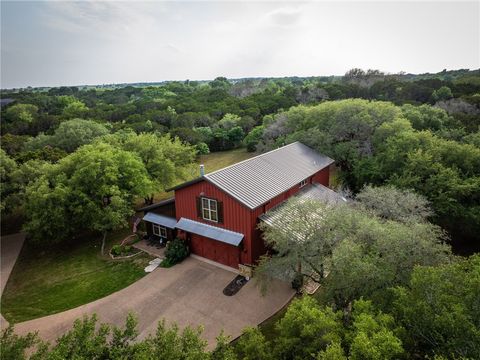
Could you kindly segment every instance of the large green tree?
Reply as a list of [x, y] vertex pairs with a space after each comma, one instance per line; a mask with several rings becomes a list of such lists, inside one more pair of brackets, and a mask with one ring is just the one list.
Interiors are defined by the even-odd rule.
[[69, 153], [73, 152], [74, 150], [83, 145], [91, 143], [94, 139], [105, 135], [109, 133], [109, 130], [103, 125], [97, 122], [91, 120], [73, 119], [62, 122], [52, 135], [47, 135], [41, 134], [36, 137], [29, 140], [25, 145], [25, 150], [38, 150], [46, 146], [57, 147]]
[[83, 230], [91, 230], [98, 231], [103, 234], [102, 253], [107, 232], [126, 225], [126, 218], [133, 213], [132, 202], [136, 196], [145, 196], [152, 192], [152, 183], [149, 179], [144, 165], [138, 155], [119, 149], [107, 144], [86, 145], [63, 159], [46, 174], [28, 186], [26, 192], [26, 211], [27, 221], [25, 225], [25, 229], [34, 241], [54, 243], [61, 241]]
[[418, 267], [414, 270], [410, 281], [403, 286], [395, 289], [394, 314], [407, 331], [408, 344], [412, 353], [438, 354], [450, 358], [477, 358], [480, 352], [480, 255], [475, 255], [468, 259], [457, 259], [455, 263], [432, 267]]
[[[269, 225], [262, 225], [266, 242], [273, 248], [274, 252], [272, 256], [264, 258], [256, 270], [262, 284], [266, 284], [264, 276], [273, 276], [293, 280], [299, 274], [323, 285], [325, 296], [339, 307], [347, 309], [353, 300], [361, 296], [370, 297], [378, 293], [382, 293], [390, 286], [407, 283], [414, 266], [419, 264], [432, 265], [449, 260], [449, 248], [443, 243], [444, 235], [440, 229], [424, 220], [424, 211], [419, 215], [412, 202], [414, 195], [400, 196], [402, 192], [392, 188], [379, 189], [380, 193], [386, 195], [381, 198], [372, 196], [371, 191], [368, 187], [361, 200], [368, 205], [353, 201], [349, 204], [328, 205], [318, 201], [300, 201], [292, 198], [280, 211], [288, 215], [276, 217]], [[393, 212], [391, 198], [396, 198], [401, 211]], [[418, 206], [425, 207], [425, 201], [421, 200]], [[367, 203], [367, 198], [376, 200]]]
[[153, 184], [152, 192], [145, 196], [145, 203], [149, 204], [153, 203], [155, 193], [161, 192], [174, 185], [177, 180], [182, 180], [189, 176], [195, 159], [196, 151], [194, 147], [183, 143], [177, 138], [172, 139], [170, 136], [160, 136], [156, 134], [151, 134], [143, 133], [138, 135], [130, 132], [126, 132], [108, 136], [100, 140], [100, 142], [105, 141], [130, 152], [137, 154], [142, 161], [148, 174], [150, 180]]

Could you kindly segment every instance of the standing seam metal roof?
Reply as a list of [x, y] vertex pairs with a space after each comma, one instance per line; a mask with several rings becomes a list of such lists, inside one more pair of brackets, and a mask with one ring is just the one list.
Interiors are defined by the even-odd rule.
[[155, 213], [149, 212], [143, 218], [144, 221], [147, 221], [156, 224], [164, 226], [169, 228], [174, 229], [177, 223], [176, 218], [173, 218], [161, 215]]
[[176, 228], [189, 232], [203, 236], [231, 245], [235, 246], [239, 246], [243, 239], [244, 235], [240, 233], [234, 232], [229, 230], [206, 224], [201, 223], [193, 220], [181, 217], [176, 226]]
[[[338, 204], [347, 203], [347, 199], [338, 193], [321, 184], [310, 184], [303, 189], [294, 197], [300, 201], [311, 200], [320, 201], [331, 206], [334, 206]], [[288, 220], [287, 223], [298, 216], [297, 215], [285, 211], [286, 200], [267, 212], [259, 216], [260, 219], [269, 225], [274, 226], [275, 224], [279, 224]]]
[[277, 149], [205, 175], [204, 178], [212, 183], [252, 210], [289, 189], [334, 162], [331, 158], [320, 154], [300, 142], [296, 142]]

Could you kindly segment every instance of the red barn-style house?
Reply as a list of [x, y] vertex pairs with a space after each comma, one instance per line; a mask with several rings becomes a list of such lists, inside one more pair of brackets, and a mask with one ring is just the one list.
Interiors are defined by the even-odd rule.
[[148, 234], [159, 239], [168, 240], [176, 236], [188, 242], [192, 253], [229, 267], [237, 269], [239, 265], [253, 265], [266, 250], [258, 225], [261, 220], [267, 221], [270, 214], [291, 196], [302, 196], [324, 200], [339, 195], [328, 189], [330, 170], [334, 161], [330, 158], [320, 154], [299, 141], [205, 175], [201, 164], [200, 177], [174, 187], [174, 198], [139, 209], [145, 212], [144, 218]]

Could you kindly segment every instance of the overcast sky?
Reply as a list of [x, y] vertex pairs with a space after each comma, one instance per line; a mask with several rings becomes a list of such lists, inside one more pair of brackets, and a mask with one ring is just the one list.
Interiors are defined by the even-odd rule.
[[359, 2], [225, 2], [175, 2], [59, 1], [9, 2], [1, 0], [1, 88], [161, 81], [165, 80], [208, 79], [223, 76], [231, 78], [256, 77], [307, 76], [341, 74], [354, 67], [378, 69], [389, 72], [407, 71], [412, 73], [437, 72], [445, 69], [480, 68], [480, 2]]

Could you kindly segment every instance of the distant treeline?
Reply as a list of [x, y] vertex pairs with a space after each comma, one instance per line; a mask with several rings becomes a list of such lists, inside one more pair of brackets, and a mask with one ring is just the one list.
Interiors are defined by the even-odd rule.
[[219, 77], [210, 82], [202, 81], [167, 82], [158, 86], [124, 86], [111, 89], [104, 87], [81, 89], [77, 87], [59, 87], [46, 90], [28, 89], [2, 92], [1, 98], [15, 100], [1, 107], [2, 148], [7, 156], [20, 165], [32, 160], [54, 163], [96, 138], [109, 134], [148, 133], [176, 137], [194, 147], [198, 154], [246, 146], [249, 151], [261, 152], [297, 139], [306, 143], [335, 158], [341, 171], [340, 175], [343, 185], [356, 192], [369, 183], [378, 184], [391, 183], [401, 187], [412, 188], [426, 196], [432, 202], [437, 215], [436, 220], [459, 239], [466, 239], [471, 244], [479, 230], [480, 219], [477, 157], [480, 144], [480, 70], [443, 71], [436, 74], [386, 74], [376, 70], [352, 69], [343, 76], [231, 79]]

